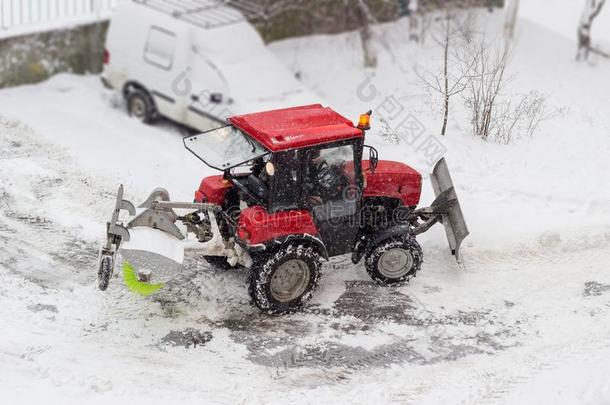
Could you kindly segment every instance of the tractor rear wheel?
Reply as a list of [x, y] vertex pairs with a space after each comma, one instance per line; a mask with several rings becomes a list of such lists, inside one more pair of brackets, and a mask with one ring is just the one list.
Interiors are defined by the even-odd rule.
[[423, 253], [419, 243], [413, 238], [405, 240], [401, 239], [392, 239], [382, 242], [377, 246], [372, 249], [365, 259], [365, 266], [368, 273], [373, 280], [382, 285], [393, 285], [408, 282], [421, 268], [423, 260]]
[[256, 262], [252, 269], [249, 285], [249, 291], [252, 299], [257, 307], [269, 314], [276, 315], [288, 314], [299, 310], [311, 297], [318, 284], [321, 264], [319, 253], [312, 247], [305, 245], [290, 244], [285, 247], [281, 248], [267, 258]]

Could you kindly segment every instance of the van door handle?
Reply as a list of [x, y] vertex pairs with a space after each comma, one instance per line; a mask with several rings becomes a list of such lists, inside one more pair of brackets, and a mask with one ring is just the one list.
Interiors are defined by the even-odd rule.
[[192, 95], [191, 96], [191, 100], [194, 102], [198, 102], [200, 98], [199, 97], [198, 95], [194, 94]]

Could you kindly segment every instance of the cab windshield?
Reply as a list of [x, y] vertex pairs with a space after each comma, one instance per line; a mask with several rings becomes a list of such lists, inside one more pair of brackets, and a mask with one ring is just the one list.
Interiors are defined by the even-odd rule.
[[225, 171], [269, 154], [270, 152], [259, 143], [245, 134], [234, 126], [230, 125], [197, 135], [185, 138], [184, 143], [186, 148], [201, 160], [209, 166], [218, 170]]

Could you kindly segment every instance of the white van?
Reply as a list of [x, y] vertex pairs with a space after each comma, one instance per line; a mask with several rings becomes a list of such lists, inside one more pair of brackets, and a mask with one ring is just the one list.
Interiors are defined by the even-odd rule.
[[318, 98], [305, 88], [267, 48], [256, 30], [247, 21], [242, 13], [218, 0], [167, 1], [163, 0], [121, 0], [111, 21], [104, 56], [102, 79], [105, 85], [118, 91], [125, 97], [129, 114], [151, 124], [157, 117], [162, 116], [201, 131], [217, 127], [229, 116], [245, 113], [321, 102]]

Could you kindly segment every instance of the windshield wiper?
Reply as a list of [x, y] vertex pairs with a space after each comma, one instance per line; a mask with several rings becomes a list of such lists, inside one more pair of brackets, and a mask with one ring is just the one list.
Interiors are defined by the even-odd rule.
[[249, 137], [245, 135], [241, 134], [252, 147], [252, 151], [250, 152], [254, 153], [256, 151], [257, 147], [257, 146], [253, 140]]

